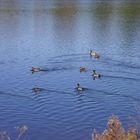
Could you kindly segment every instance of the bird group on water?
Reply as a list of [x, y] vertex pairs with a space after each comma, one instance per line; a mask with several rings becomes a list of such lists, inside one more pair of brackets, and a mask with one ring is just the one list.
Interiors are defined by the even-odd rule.
[[[89, 55], [92, 57], [99, 59], [100, 57], [100, 56], [97, 52], [90, 50]], [[93, 79], [96, 79], [97, 77], [97, 79], [101, 77], [101, 74], [97, 73], [96, 70], [93, 70], [93, 74], [92, 75]], [[87, 88], [81, 87], [79, 83], [77, 83], [77, 85], [75, 89], [77, 90], [75, 91], [81, 92], [85, 90]], [[43, 71], [40, 69], [42, 68], [36, 67], [32, 67], [31, 69], [32, 73], [37, 72]], [[37, 85], [33, 88], [31, 89], [36, 93], [40, 92], [41, 90], [42, 92], [42, 88], [39, 88]], [[87, 68], [85, 67], [80, 67], [80, 72], [87, 72]]]

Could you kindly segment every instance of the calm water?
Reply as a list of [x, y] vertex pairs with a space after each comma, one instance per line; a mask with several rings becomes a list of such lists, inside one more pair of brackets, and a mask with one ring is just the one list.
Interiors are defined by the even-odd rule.
[[[42, 1], [29, 2], [9, 3], [0, 0], [1, 4], [0, 9], [0, 123], [0, 130], [7, 130], [14, 138], [14, 127], [25, 124], [29, 127], [28, 135], [26, 139], [35, 140], [90, 140], [94, 128], [101, 132], [106, 126], [107, 120], [110, 115], [115, 114], [121, 119], [125, 128], [132, 124], [135, 125], [134, 119], [129, 120], [129, 116], [137, 118], [139, 114], [138, 110], [140, 106], [140, 4], [125, 4], [84, 3], [78, 6], [71, 3], [63, 5], [60, 3], [56, 5]], [[91, 48], [101, 54], [101, 59], [90, 58], [88, 53]], [[78, 81], [84, 87], [89, 89], [81, 93], [77, 93], [74, 89]], [[103, 75], [100, 79], [93, 80], [91, 75], [94, 68]], [[32, 66], [39, 67], [45, 71], [32, 74], [30, 70]], [[36, 85], [45, 90], [36, 94], [31, 89]], [[79, 73], [79, 66], [85, 66], [89, 70], [85, 73]]]

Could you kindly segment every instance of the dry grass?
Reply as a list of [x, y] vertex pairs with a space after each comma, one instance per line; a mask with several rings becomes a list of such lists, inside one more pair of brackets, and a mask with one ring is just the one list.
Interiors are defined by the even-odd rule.
[[120, 120], [115, 116], [113, 116], [109, 119], [108, 124], [108, 128], [104, 130], [104, 132], [100, 134], [95, 131], [94, 130], [93, 136], [93, 140], [140, 140], [140, 138], [138, 138], [138, 133], [136, 129], [134, 128], [128, 130], [128, 132], [124, 130], [124, 129], [121, 124]]
[[[92, 138], [92, 140], [140, 140], [140, 137], [138, 137], [138, 134], [137, 129], [133, 128], [132, 128], [127, 131], [125, 131], [125, 130], [122, 126], [121, 122], [120, 121], [117, 117], [113, 115], [111, 118], [109, 118], [107, 126], [107, 129], [106, 129], [100, 134], [95, 131], [94, 132]], [[26, 134], [28, 130], [28, 128], [25, 124], [24, 126], [18, 127], [16, 127], [16, 129], [18, 133], [18, 135], [16, 139], [14, 140], [20, 140], [24, 134]], [[11, 138], [6, 131], [2, 131], [1, 133], [0, 131], [0, 140], [12, 140]]]
[[[28, 131], [28, 127], [25, 125], [24, 125], [20, 127], [16, 127], [16, 129], [18, 133], [17, 138], [14, 140], [20, 140], [23, 135]], [[1, 131], [0, 134], [0, 140], [12, 140], [12, 139], [6, 131]]]

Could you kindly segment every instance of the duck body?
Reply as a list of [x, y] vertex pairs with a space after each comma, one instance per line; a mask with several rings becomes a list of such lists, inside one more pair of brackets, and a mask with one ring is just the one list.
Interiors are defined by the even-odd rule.
[[31, 89], [36, 93], [43, 91], [42, 90], [42, 89], [38, 87], [35, 87]]
[[77, 87], [77, 91], [83, 91], [83, 88], [81, 87]]
[[76, 89], [78, 91], [83, 91], [85, 89], [81, 87], [79, 83], [78, 82]]
[[102, 76], [99, 74], [95, 74], [91, 75], [94, 76], [96, 78], [100, 78]]
[[91, 57], [92, 56], [95, 58], [100, 58], [100, 56], [97, 52], [93, 52], [91, 49], [89, 53]]
[[84, 67], [80, 67], [80, 72], [86, 72], [88, 70]]
[[100, 78], [101, 76], [102, 75], [95, 72], [97, 71], [93, 70], [93, 72], [92, 76], [95, 78]]
[[31, 71], [34, 72], [38, 72], [42, 69], [38, 68], [32, 67]]

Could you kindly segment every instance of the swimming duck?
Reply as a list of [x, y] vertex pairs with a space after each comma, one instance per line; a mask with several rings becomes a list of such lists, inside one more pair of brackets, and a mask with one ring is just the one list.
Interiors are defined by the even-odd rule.
[[100, 78], [101, 76], [101, 74], [96, 73], [96, 70], [93, 70], [93, 72], [92, 76], [95, 78]]
[[38, 68], [32, 67], [31, 71], [34, 72], [38, 72], [42, 69]]
[[100, 56], [97, 52], [93, 52], [91, 49], [89, 53], [91, 57], [92, 56], [95, 58], [100, 58]]
[[40, 88], [35, 85], [35, 87], [31, 89], [35, 92], [35, 93], [43, 91], [42, 90], [42, 88]]
[[76, 90], [79, 91], [83, 91], [85, 89], [81, 87], [79, 83], [77, 83], [77, 85]]
[[86, 72], [88, 70], [84, 67], [80, 67], [80, 72]]

